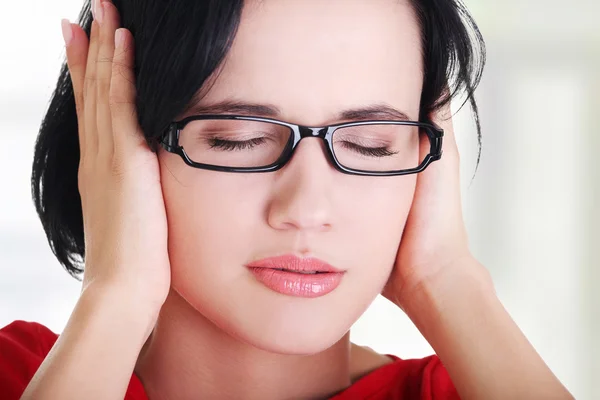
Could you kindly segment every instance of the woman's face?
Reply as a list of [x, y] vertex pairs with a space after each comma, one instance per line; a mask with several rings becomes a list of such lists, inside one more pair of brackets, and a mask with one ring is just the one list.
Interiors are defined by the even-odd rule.
[[[172, 286], [193, 307], [226, 332], [257, 347], [276, 352], [302, 354], [316, 353], [329, 347], [343, 336], [382, 290], [391, 272], [415, 189], [416, 175], [389, 177], [365, 177], [342, 174], [331, 165], [326, 156], [324, 144], [320, 138], [304, 138], [289, 163], [279, 171], [266, 173], [227, 173], [190, 168], [176, 155], [161, 150], [162, 182], [168, 217]], [[403, 111], [413, 120], [418, 120], [422, 80], [421, 38], [416, 18], [407, 0], [335, 0], [325, 1], [266, 0], [247, 4], [233, 45], [220, 74], [201, 104], [205, 106], [229, 100], [276, 106], [281, 113], [274, 118], [303, 125], [320, 126], [348, 121], [337, 119], [342, 111], [384, 105]], [[280, 294], [260, 283], [246, 265], [252, 261], [286, 254], [318, 258], [345, 272], [338, 287], [328, 294], [311, 298]], [[384, 115], [375, 115], [370, 119], [390, 119]]]

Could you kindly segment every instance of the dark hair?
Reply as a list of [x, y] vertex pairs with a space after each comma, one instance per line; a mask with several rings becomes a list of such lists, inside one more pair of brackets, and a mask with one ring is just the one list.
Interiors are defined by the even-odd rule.
[[[244, 0], [190, 0], [184, 1], [112, 0], [121, 15], [121, 25], [131, 31], [135, 39], [135, 68], [138, 118], [140, 125], [150, 144], [155, 145], [157, 139], [171, 121], [185, 109], [221, 64], [237, 31]], [[82, 264], [85, 254], [82, 212], [78, 184], [79, 148], [77, 131], [78, 127], [72, 83], [66, 63], [61, 68], [59, 79], [40, 129], [35, 148], [31, 179], [33, 200], [52, 250], [60, 262], [72, 276], [78, 277], [83, 271]], [[454, 98], [464, 93], [472, 107], [477, 129], [478, 144], [482, 144], [477, 107], [473, 93], [479, 83], [485, 61], [485, 45], [476, 24], [460, 0], [412, 0], [421, 27], [424, 64], [424, 82], [421, 100], [421, 119], [444, 106]], [[86, 3], [80, 13], [78, 22], [89, 36], [91, 25], [90, 3]]]

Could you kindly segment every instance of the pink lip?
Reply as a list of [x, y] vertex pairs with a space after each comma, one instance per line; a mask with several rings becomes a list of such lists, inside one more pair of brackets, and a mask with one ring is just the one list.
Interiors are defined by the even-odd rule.
[[[314, 258], [300, 258], [293, 255], [282, 256], [263, 259], [249, 263], [247, 266], [257, 279], [260, 282], [272, 290], [279, 293], [299, 297], [303, 297], [312, 298], [322, 296], [332, 291], [338, 287], [344, 274], [344, 272], [337, 269], [321, 260]], [[314, 274], [307, 274], [301, 272], [318, 272]], [[286, 271], [279, 270], [284, 268]]]

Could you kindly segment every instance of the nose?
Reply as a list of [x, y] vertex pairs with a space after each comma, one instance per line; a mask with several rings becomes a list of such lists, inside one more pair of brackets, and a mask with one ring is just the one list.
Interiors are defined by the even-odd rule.
[[332, 209], [331, 198], [333, 178], [336, 172], [333, 166], [329, 163], [325, 151], [325, 143], [319, 138], [304, 138], [298, 145], [292, 157], [282, 169], [276, 172], [277, 178], [274, 191], [268, 209], [268, 223], [272, 228], [280, 230], [329, 231], [332, 226]]

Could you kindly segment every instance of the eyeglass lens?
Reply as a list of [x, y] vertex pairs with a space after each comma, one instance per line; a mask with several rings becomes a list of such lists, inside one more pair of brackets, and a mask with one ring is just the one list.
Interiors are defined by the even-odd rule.
[[[289, 127], [264, 121], [207, 119], [190, 121], [180, 133], [179, 142], [190, 159], [194, 162], [224, 167], [245, 168], [264, 167], [274, 164], [291, 145], [293, 132]], [[346, 168], [367, 171], [396, 171], [415, 168], [420, 165], [428, 150], [420, 151], [420, 145], [428, 149], [428, 140], [418, 126], [394, 124], [368, 124], [338, 128], [332, 136], [333, 152], [338, 162]]]

